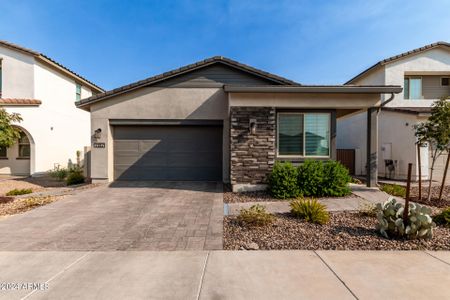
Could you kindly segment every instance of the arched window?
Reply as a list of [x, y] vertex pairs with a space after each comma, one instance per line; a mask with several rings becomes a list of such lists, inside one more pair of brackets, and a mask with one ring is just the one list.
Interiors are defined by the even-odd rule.
[[23, 132], [21, 132], [21, 136], [20, 136], [18, 144], [19, 146], [19, 153], [18, 157], [21, 158], [30, 158], [30, 143], [29, 139], [25, 133]]

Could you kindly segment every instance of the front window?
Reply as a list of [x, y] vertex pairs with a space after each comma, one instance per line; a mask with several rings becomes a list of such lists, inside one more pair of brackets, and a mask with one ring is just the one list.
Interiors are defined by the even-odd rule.
[[30, 158], [30, 143], [28, 138], [24, 132], [21, 132], [21, 137], [20, 135], [18, 146], [19, 144], [19, 158]]
[[278, 156], [309, 157], [330, 157], [330, 113], [278, 113], [278, 125], [277, 129], [278, 141]]
[[82, 100], [81, 99], [81, 86], [80, 84], [76, 84], [76, 101]]
[[409, 76], [411, 77], [405, 77], [404, 82], [404, 99], [422, 99], [422, 78], [420, 77], [413, 77]]

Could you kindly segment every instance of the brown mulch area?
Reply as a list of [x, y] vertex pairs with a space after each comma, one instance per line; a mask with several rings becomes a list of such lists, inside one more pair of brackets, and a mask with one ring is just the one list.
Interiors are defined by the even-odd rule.
[[411, 201], [412, 201], [424, 204], [430, 206], [438, 207], [441, 208], [450, 207], [450, 186], [446, 186], [444, 187], [442, 199], [439, 201], [438, 199], [440, 190], [440, 186], [436, 185], [437, 186], [432, 186], [432, 196], [430, 201], [427, 201], [426, 199], [428, 195], [428, 186], [424, 187], [422, 187], [422, 198], [420, 201], [418, 198], [418, 190], [419, 190], [417, 186], [411, 187], [410, 196]]
[[18, 198], [8, 202], [0, 202], [0, 216], [5, 216], [12, 215], [24, 212], [40, 206], [42, 206], [54, 202], [63, 198], [64, 197], [58, 196], [47, 196], [43, 197]]
[[[233, 192], [224, 190], [223, 199], [224, 203], [234, 203], [257, 202], [261, 202], [284, 201], [289, 201], [292, 199], [281, 199], [275, 198], [270, 195], [268, 191], [264, 191], [242, 192]], [[351, 193], [350, 195], [343, 197], [339, 197], [343, 199], [357, 197]]]
[[328, 250], [450, 250], [450, 228], [437, 226], [432, 240], [413, 240], [385, 239], [377, 233], [376, 228], [377, 221], [375, 217], [362, 216], [358, 213], [344, 212], [331, 212], [330, 221], [327, 225], [317, 225], [293, 218], [288, 214], [277, 214], [273, 224], [265, 227], [250, 227], [240, 226], [234, 217], [224, 217], [224, 250], [234, 250], [245, 249], [254, 242], [261, 249], [267, 250], [284, 249]]

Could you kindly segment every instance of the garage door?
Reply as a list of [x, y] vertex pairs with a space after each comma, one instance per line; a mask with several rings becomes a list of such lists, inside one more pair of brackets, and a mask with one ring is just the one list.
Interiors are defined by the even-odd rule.
[[222, 181], [222, 126], [162, 125], [153, 125], [149, 126], [114, 126], [114, 180], [177, 180], [200, 181], [206, 180], [217, 181]]

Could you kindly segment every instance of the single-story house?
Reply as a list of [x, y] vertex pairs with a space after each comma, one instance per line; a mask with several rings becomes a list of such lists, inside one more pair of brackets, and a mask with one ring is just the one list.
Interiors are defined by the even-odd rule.
[[[367, 142], [372, 152], [369, 156], [372, 164], [377, 164], [377, 110], [382, 104], [380, 94], [392, 94], [401, 92], [400, 86], [307, 86], [223, 57], [213, 57], [187, 66], [78, 101], [76, 107], [90, 112], [92, 141], [91, 160], [91, 177], [94, 182], [109, 182], [123, 180], [209, 180], [230, 183], [235, 191], [263, 188], [274, 162], [278, 160], [300, 163], [306, 159], [336, 159], [336, 120], [344, 116], [367, 110], [369, 121]], [[376, 166], [369, 175], [373, 184], [376, 179]]]

